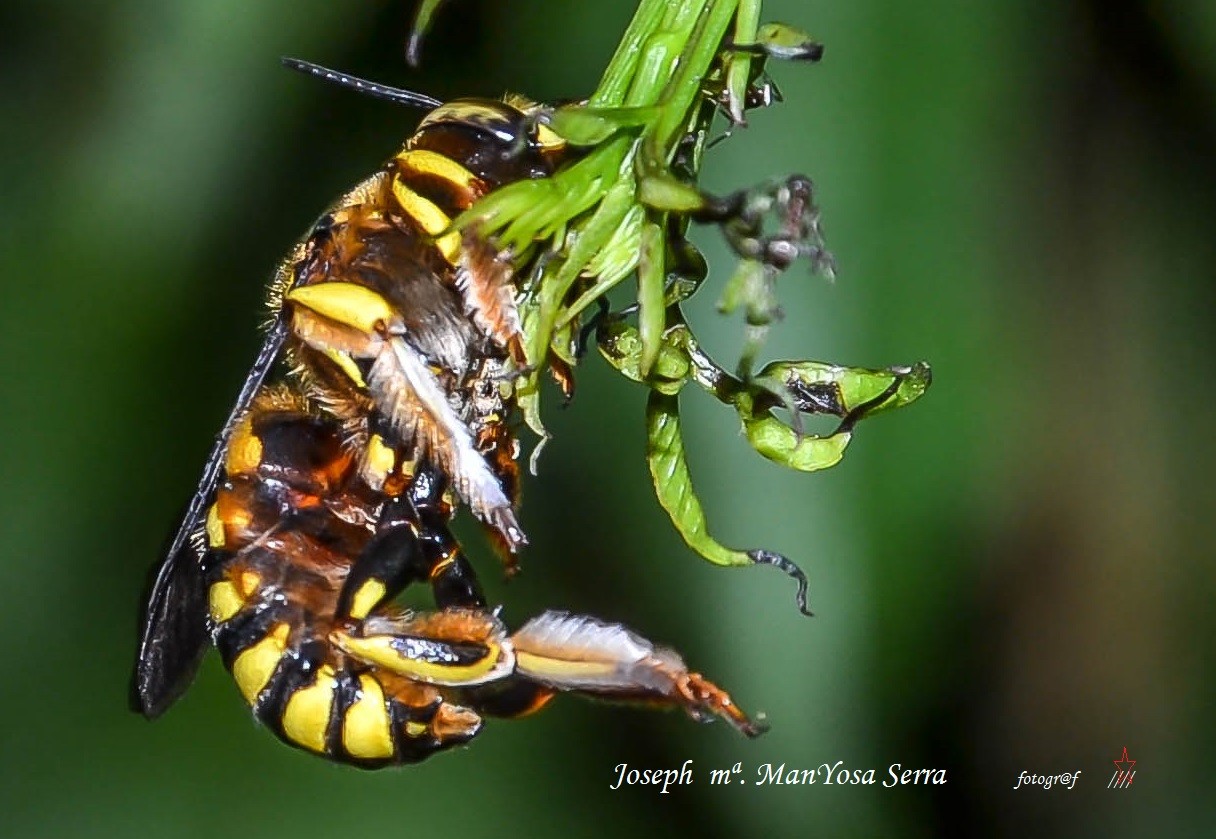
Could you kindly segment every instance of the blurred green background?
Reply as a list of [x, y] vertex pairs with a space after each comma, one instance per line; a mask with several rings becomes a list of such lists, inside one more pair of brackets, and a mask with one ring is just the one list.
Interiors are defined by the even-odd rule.
[[[916, 407], [864, 423], [845, 462], [823, 475], [789, 474], [753, 455], [728, 411], [690, 391], [685, 398], [692, 468], [718, 536], [732, 545], [773, 547], [800, 561], [812, 578], [813, 620], [795, 612], [790, 582], [775, 572], [714, 570], [686, 550], [653, 500], [643, 460], [642, 393], [591, 357], [569, 410], [547, 403], [555, 439], [526, 490], [526, 573], [508, 586], [474, 537], [469, 542], [489, 588], [514, 622], [556, 606], [620, 620], [674, 647], [774, 725], [759, 741], [669, 715], [563, 700], [530, 721], [491, 724], [471, 748], [398, 771], [357, 772], [291, 751], [257, 728], [213, 656], [187, 698], [153, 726], [125, 711], [139, 591], [253, 356], [263, 278], [329, 199], [389, 156], [417, 116], [280, 70], [276, 57], [288, 53], [443, 97], [520, 90], [545, 100], [589, 93], [632, 11], [632, 1], [468, 0], [444, 11], [416, 75], [400, 59], [411, 6], [404, 0], [15, 2], [0, 10], [3, 301], [0, 346], [6, 365], [0, 528], [4, 675], [0, 683], [0, 832], [7, 836], [663, 835], [986, 836], [1200, 835], [1213, 827], [1213, 490], [1213, 306], [1216, 283], [1216, 6], [1204, 0], [1025, 2], [1021, 0], [768, 0], [764, 16], [809, 27], [827, 46], [821, 66], [773, 66], [786, 99], [708, 157], [706, 183], [722, 191], [798, 170], [814, 177], [841, 277], [834, 285], [796, 269], [781, 282], [786, 314], [768, 354], [873, 366], [930, 359], [936, 385]], [[742, 763], [750, 780], [758, 765], [876, 767], [944, 767], [950, 783], [936, 787], [710, 787], [707, 771]], [[674, 767], [693, 758], [696, 784], [662, 795], [649, 786], [610, 791], [615, 766]], [[729, 364], [741, 345], [741, 323], [716, 315], [712, 287], [690, 309], [703, 342]], [[1019, 772], [1083, 772], [1075, 790], [1011, 790]], [[1131, 791], [1104, 789], [1123, 746], [1139, 763]], [[721, 272], [727, 257], [710, 236], [706, 250]]]

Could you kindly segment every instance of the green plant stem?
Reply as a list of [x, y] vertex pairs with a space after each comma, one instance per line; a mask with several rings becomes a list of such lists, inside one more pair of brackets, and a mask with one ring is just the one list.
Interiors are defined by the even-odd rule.
[[630, 23], [599, 84], [589, 100], [588, 105], [596, 108], [621, 106], [624, 102], [624, 97], [634, 77], [644, 41], [657, 29], [670, 5], [669, 0], [643, 0]]

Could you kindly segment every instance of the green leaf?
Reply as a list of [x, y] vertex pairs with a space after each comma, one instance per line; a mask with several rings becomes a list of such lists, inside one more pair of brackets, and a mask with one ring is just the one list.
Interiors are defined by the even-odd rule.
[[[770, 363], [758, 372], [756, 377], [781, 381], [795, 399], [814, 397], [822, 401], [828, 397], [834, 397], [839, 403], [839, 411], [824, 411], [842, 416], [863, 408], [866, 415], [905, 406], [919, 399], [926, 391], [932, 380], [931, 369], [925, 361], [913, 365], [880, 369], [850, 367], [811, 361], [781, 361]], [[802, 410], [816, 410], [804, 406]]]
[[841, 432], [825, 437], [810, 435], [800, 435], [770, 413], [759, 418], [742, 416], [744, 432], [749, 442], [756, 451], [767, 459], [789, 468], [805, 472], [818, 471], [836, 465], [842, 458], [852, 436], [850, 432]]
[[641, 245], [642, 224], [645, 218], [645, 210], [640, 204], [634, 204], [623, 218], [607, 244], [594, 254], [583, 270], [583, 275], [595, 278], [594, 284], [562, 311], [557, 320], [558, 329], [572, 321], [589, 306], [617, 285], [637, 267]]
[[666, 309], [664, 303], [665, 269], [665, 245], [661, 225], [649, 221], [643, 226], [640, 258], [637, 272], [638, 278], [638, 318], [641, 347], [640, 371], [643, 377], [648, 376], [658, 358], [662, 336], [666, 323]]
[[[753, 73], [753, 56], [743, 50], [729, 53], [725, 59], [726, 75], [727, 109], [731, 122], [737, 125], [745, 124], [744, 105]], [[761, 5], [761, 0], [741, 0], [733, 34], [733, 42], [738, 43], [751, 43], [756, 37]]]
[[757, 34], [756, 45], [769, 57], [786, 60], [819, 61], [824, 51], [822, 45], [814, 41], [808, 33], [786, 24], [778, 23], [769, 23], [761, 26]]
[[589, 102], [593, 106], [621, 106], [636, 73], [644, 42], [660, 25], [669, 6], [669, 0], [642, 0], [617, 48], [602, 78]]
[[558, 107], [547, 120], [550, 127], [571, 145], [581, 147], [598, 145], [619, 132], [644, 127], [657, 117], [658, 109], [654, 107], [624, 108], [593, 108], [581, 105]]
[[[566, 257], [553, 259], [545, 268], [538, 289], [523, 302], [525, 349], [529, 363], [538, 366], [542, 365], [554, 331], [559, 325], [560, 306], [570, 288], [589, 262], [613, 242], [630, 209], [634, 206], [631, 183], [622, 180], [613, 187], [589, 219], [585, 220]], [[563, 318], [561, 326], [572, 323], [572, 318]]]
[[641, 342], [637, 330], [620, 320], [610, 320], [599, 327], [596, 337], [597, 348], [608, 363], [628, 379], [638, 383], [645, 383], [641, 371]]
[[[597, 347], [601, 354], [614, 368], [633, 381], [645, 384], [653, 384], [652, 378], [642, 374], [643, 345], [639, 330], [616, 316], [609, 318], [599, 326], [596, 336]], [[672, 335], [670, 331], [663, 336], [654, 372], [666, 371], [670, 380], [680, 379], [681, 386], [691, 374], [689, 356], [685, 349], [671, 340]]]
[[540, 413], [540, 381], [541, 364], [544, 360], [545, 344], [538, 347], [529, 344], [529, 340], [537, 333], [536, 321], [541, 317], [539, 301], [535, 295], [527, 295], [520, 302], [520, 313], [525, 340], [525, 352], [531, 369], [516, 382], [515, 389], [516, 399], [526, 424], [540, 439], [540, 443], [534, 451], [530, 470], [536, 474], [536, 460], [540, 449], [550, 436], [542, 421]]
[[619, 320], [614, 320], [601, 325], [597, 337], [597, 347], [603, 357], [625, 377], [665, 394], [677, 394], [691, 376], [691, 363], [687, 352], [665, 336], [653, 368], [648, 376], [642, 375], [642, 342], [638, 330]]
[[749, 565], [772, 565], [795, 580], [797, 587], [795, 597], [798, 608], [806, 615], [811, 615], [807, 605], [807, 577], [796, 564], [780, 554], [762, 549], [743, 551], [727, 547], [709, 535], [705, 514], [693, 487], [685, 453], [679, 418], [678, 396], [652, 391], [647, 404], [647, 459], [658, 501], [687, 545], [711, 563], [725, 567], [741, 567]]
[[708, 276], [709, 270], [708, 264], [700, 250], [682, 235], [671, 234], [667, 240], [667, 288], [665, 292], [665, 304], [669, 307], [689, 298], [697, 291]]
[[724, 566], [741, 566], [753, 564], [746, 552], [725, 547], [709, 535], [704, 511], [693, 489], [680, 428], [678, 397], [652, 391], [647, 404], [647, 459], [657, 499], [686, 543], [711, 563]]
[[435, 12], [447, 0], [421, 0], [416, 11], [406, 46], [406, 59], [411, 66], [416, 67], [420, 64], [421, 43], [431, 25]]
[[685, 213], [697, 212], [705, 208], [707, 203], [703, 194], [693, 186], [686, 184], [667, 174], [653, 174], [640, 178], [639, 183], [638, 199], [647, 206], [658, 211]]

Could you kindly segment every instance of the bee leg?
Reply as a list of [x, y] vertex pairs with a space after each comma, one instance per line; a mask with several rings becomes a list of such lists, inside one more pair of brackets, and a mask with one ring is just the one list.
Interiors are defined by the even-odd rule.
[[422, 538], [423, 551], [428, 555], [429, 567], [428, 578], [431, 585], [436, 604], [441, 609], [456, 608], [485, 610], [487, 603], [475, 572], [459, 543], [445, 524], [428, 527]]
[[455, 608], [486, 610], [486, 600], [475, 571], [448, 526], [452, 511], [443, 498], [446, 484], [441, 475], [428, 464], [422, 464], [416, 474], [409, 491], [411, 504], [420, 526], [419, 539], [426, 561], [426, 577], [430, 582], [437, 606], [441, 609]]
[[510, 638], [516, 657], [516, 674], [551, 690], [576, 693], [603, 698], [681, 707], [696, 720], [721, 718], [748, 737], [755, 737], [767, 730], [763, 720], [752, 721], [733, 701], [729, 694], [699, 674], [691, 671], [675, 651], [656, 645], [619, 624], [606, 623], [594, 618], [559, 612], [547, 612], [529, 622]]
[[515, 666], [515, 655], [504, 626], [494, 615], [484, 611], [454, 609], [425, 614], [397, 613], [376, 613], [363, 622], [358, 633], [335, 629], [330, 635], [330, 641], [345, 653], [384, 671], [418, 682], [449, 687], [465, 687], [503, 679], [511, 675]]
[[382, 511], [375, 534], [354, 563], [339, 595], [335, 618], [348, 623], [364, 619], [377, 607], [390, 601], [415, 582], [430, 581], [438, 608], [486, 609], [486, 601], [475, 572], [447, 525], [450, 510], [443, 501], [444, 485], [437, 472], [424, 464], [415, 476], [406, 494], [387, 503]]
[[542, 709], [556, 695], [557, 690], [520, 676], [513, 676], [507, 679], [464, 691], [463, 701], [482, 715], [508, 719], [521, 718], [532, 714]]
[[414, 512], [407, 499], [399, 499], [386, 504], [376, 532], [355, 561], [339, 595], [334, 617], [341, 622], [359, 621], [365, 618], [378, 606], [394, 598], [412, 583], [427, 579], [429, 568], [429, 561], [421, 546]]
[[597, 312], [583, 325], [579, 331], [575, 355], [576, 360], [581, 361], [587, 354], [591, 337], [597, 334], [610, 315], [610, 307], [608, 299], [604, 296], [596, 297]]

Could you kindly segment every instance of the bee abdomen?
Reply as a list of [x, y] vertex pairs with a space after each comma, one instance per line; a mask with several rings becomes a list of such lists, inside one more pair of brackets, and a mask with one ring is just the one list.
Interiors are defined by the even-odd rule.
[[341, 762], [368, 768], [421, 761], [431, 754], [471, 740], [481, 728], [481, 719], [474, 712], [448, 702], [431, 686], [412, 683], [365, 668], [361, 672], [328, 663], [335, 659], [327, 640], [312, 637], [272, 608], [246, 610], [216, 629], [216, 647], [257, 719], [285, 743]]

